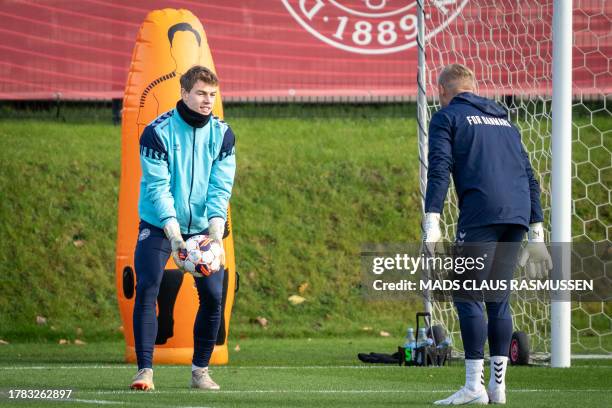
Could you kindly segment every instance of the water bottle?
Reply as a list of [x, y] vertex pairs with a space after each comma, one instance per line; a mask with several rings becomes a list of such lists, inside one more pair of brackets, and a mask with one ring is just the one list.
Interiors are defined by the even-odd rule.
[[403, 347], [405, 350], [405, 360], [408, 361], [412, 361], [413, 359], [413, 351], [416, 345], [414, 333], [414, 329], [410, 326], [407, 330], [407, 332], [405, 340]]
[[403, 347], [406, 348], [410, 347], [415, 341], [414, 330], [411, 326], [407, 330], [407, 335], [406, 333], [405, 341]]
[[413, 355], [414, 360], [417, 365], [423, 365], [424, 354], [423, 350], [418, 350], [426, 344], [426, 328], [420, 328], [417, 337], [415, 346], [416, 350], [414, 350]]
[[423, 347], [421, 346], [427, 345], [427, 340], [426, 329], [424, 328], [420, 328], [418, 333], [417, 342], [416, 340], [417, 347]]

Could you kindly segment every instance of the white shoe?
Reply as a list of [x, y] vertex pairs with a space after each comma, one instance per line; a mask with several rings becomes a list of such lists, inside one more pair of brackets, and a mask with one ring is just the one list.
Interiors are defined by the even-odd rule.
[[489, 400], [487, 393], [484, 387], [481, 388], [477, 391], [473, 391], [463, 386], [459, 391], [447, 398], [442, 400], [435, 401], [433, 405], [454, 405], [477, 404], [488, 404]]
[[147, 391], [155, 389], [153, 382], [153, 370], [150, 368], [144, 368], [140, 369], [134, 377], [130, 386], [130, 388], [134, 390], [138, 390]]
[[506, 402], [506, 397], [505, 388], [499, 387], [495, 387], [494, 389], [488, 388], [487, 393], [489, 398], [489, 402], [492, 404], [505, 404]]
[[213, 381], [209, 374], [208, 367], [204, 368], [198, 369], [192, 371], [191, 387], [200, 389], [209, 390], [219, 390], [220, 386]]

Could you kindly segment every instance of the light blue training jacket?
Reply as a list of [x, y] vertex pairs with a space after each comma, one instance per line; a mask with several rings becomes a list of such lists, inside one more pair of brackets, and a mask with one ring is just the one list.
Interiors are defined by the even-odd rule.
[[233, 185], [236, 167], [235, 152], [235, 136], [227, 123], [212, 115], [204, 116], [192, 111], [180, 100], [177, 107], [159, 116], [145, 128], [140, 138], [140, 159], [142, 170], [138, 208], [140, 219], [160, 228], [172, 218], [176, 218], [184, 235], [199, 232], [208, 228], [208, 220], [215, 217], [227, 218], [227, 209]]

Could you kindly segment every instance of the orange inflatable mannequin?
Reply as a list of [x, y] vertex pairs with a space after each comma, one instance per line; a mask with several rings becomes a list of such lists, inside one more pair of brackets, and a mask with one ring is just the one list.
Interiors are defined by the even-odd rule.
[[[136, 362], [132, 321], [135, 291], [134, 252], [137, 240], [139, 218], [137, 208], [141, 172], [139, 158], [139, 138], [144, 127], [159, 115], [173, 108], [180, 97], [180, 76], [193, 65], [203, 65], [215, 71], [205, 32], [199, 20], [188, 10], [163, 9], [149, 13], [139, 31], [134, 49], [123, 102], [122, 125], [122, 167], [119, 200], [118, 233], [116, 255], [116, 282], [119, 305], [126, 343], [126, 361]], [[158, 331], [154, 355], [154, 363], [181, 364], [191, 364], [193, 349], [193, 326], [198, 306], [198, 298], [192, 275], [180, 272], [170, 257], [163, 277], [157, 304]], [[226, 271], [224, 284], [222, 320], [217, 342], [211, 358], [210, 364], [226, 364], [228, 360], [227, 338], [236, 285], [235, 263], [230, 210], [223, 243], [226, 255]], [[213, 111], [214, 116], [223, 117], [221, 96], [218, 92]]]

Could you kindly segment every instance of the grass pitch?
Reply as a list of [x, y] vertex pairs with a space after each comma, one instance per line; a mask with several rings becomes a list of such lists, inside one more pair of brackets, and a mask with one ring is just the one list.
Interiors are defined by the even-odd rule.
[[[392, 352], [398, 343], [396, 339], [258, 339], [234, 341], [231, 346], [230, 366], [212, 367], [212, 376], [223, 388], [215, 393], [189, 390], [190, 370], [188, 366], [155, 366], [156, 391], [146, 393], [129, 391], [128, 385], [136, 367], [122, 363], [123, 342], [96, 343], [84, 345], [16, 344], [0, 346], [0, 405], [86, 407], [101, 405], [118, 406], [144, 405], [155, 407], [362, 407], [431, 406], [432, 401], [443, 398], [462, 386], [464, 369], [461, 361], [455, 361], [451, 366], [442, 368], [415, 368], [362, 364], [355, 358], [358, 352]], [[555, 407], [575, 406], [608, 407], [612, 400], [612, 361], [575, 361], [570, 369], [553, 369], [545, 367], [510, 367], [507, 374], [508, 392], [508, 406]], [[8, 389], [73, 389], [71, 399], [62, 401], [9, 400], [7, 396]], [[238, 343], [241, 351], [233, 351]]]

